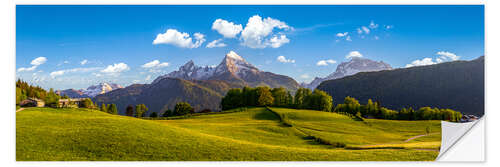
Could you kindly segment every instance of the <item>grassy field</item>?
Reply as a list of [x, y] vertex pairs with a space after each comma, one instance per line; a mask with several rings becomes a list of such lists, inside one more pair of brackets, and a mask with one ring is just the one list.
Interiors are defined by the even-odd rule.
[[[272, 108], [274, 112], [286, 115], [293, 126], [284, 126], [279, 116], [264, 108], [250, 108], [246, 111], [221, 114], [215, 114], [195, 116], [184, 119], [168, 120], [144, 120], [124, 116], [112, 115], [98, 111], [85, 109], [70, 109], [29, 108], [16, 113], [16, 160], [21, 161], [68, 160], [94, 160], [105, 161], [109, 160], [126, 161], [146, 160], [151, 161], [190, 160], [194, 161], [217, 160], [259, 161], [276, 160], [310, 161], [325, 160], [358, 161], [389, 161], [434, 160], [439, 152], [433, 150], [440, 145], [440, 121], [401, 121], [369, 120], [365, 122], [355, 121], [348, 117], [338, 114], [315, 111]], [[322, 144], [308, 138], [311, 135], [327, 140], [346, 143], [346, 148], [336, 148], [330, 145]], [[427, 126], [431, 127], [431, 132], [435, 134], [418, 138], [407, 142], [403, 142], [411, 137], [424, 134]]]

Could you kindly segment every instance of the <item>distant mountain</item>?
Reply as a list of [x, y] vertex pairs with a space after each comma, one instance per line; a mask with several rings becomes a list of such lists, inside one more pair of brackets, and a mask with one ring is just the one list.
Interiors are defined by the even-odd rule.
[[471, 61], [459, 61], [449, 62], [432, 65], [397, 69], [388, 71], [370, 72], [363, 72], [350, 76], [338, 79], [325, 81], [320, 84], [317, 89], [325, 91], [333, 97], [336, 104], [343, 103], [343, 99], [347, 96], [354, 97], [364, 104], [370, 98], [375, 101], [379, 101], [383, 106], [393, 109], [400, 109], [404, 107], [413, 107], [414, 109], [425, 106], [454, 109], [466, 114], [472, 114], [480, 116], [484, 115], [484, 56]]
[[347, 76], [353, 75], [359, 72], [381, 71], [382, 70], [391, 70], [392, 68], [389, 64], [382, 62], [384, 61], [379, 61], [379, 62], [365, 58], [353, 57], [350, 61], [346, 62], [343, 62], [337, 66], [336, 71], [327, 76], [328, 77], [322, 78], [316, 77], [312, 82], [308, 84], [304, 83], [300, 83], [302, 87], [308, 88], [313, 90], [314, 89], [324, 81], [329, 80], [341, 78]]
[[97, 95], [106, 93], [116, 89], [123, 88], [122, 86], [117, 84], [111, 83], [101, 83], [97, 85], [93, 85], [89, 87], [85, 90], [83, 90], [83, 93], [91, 97], [95, 97]]
[[[154, 84], [135, 84], [128, 87], [96, 96], [93, 100], [100, 104], [104, 103], [108, 104], [112, 103], [116, 104], [120, 114], [125, 114], [125, 108], [129, 105], [145, 104], [149, 108], [149, 112], [147, 114], [154, 112], [161, 113], [167, 109], [173, 109], [176, 103], [181, 102], [189, 102], [195, 109], [197, 111], [208, 108], [214, 110], [218, 110], [220, 101], [223, 95], [220, 92], [214, 91], [215, 88], [210, 87], [211, 83], [205, 83], [205, 85], [182, 79], [174, 78], [165, 78], [158, 81]], [[226, 91], [230, 88], [220, 89], [222, 91]]]
[[56, 91], [56, 93], [62, 96], [66, 95], [71, 98], [83, 98], [94, 97], [97, 95], [106, 93], [116, 89], [123, 88], [122, 86], [117, 84], [111, 83], [99, 83], [101, 84], [89, 86], [87, 89], [82, 89], [78, 90], [72, 89], [60, 90]]
[[298, 89], [299, 85], [295, 80], [287, 76], [275, 74], [274, 73], [261, 71], [257, 68], [245, 60], [233, 51], [230, 51], [218, 66], [212, 67], [207, 66], [203, 67], [196, 66], [192, 60], [188, 62], [177, 70], [165, 75], [159, 77], [152, 82], [152, 85], [165, 78], [178, 78], [188, 80], [219, 80], [235, 84], [252, 86], [253, 87], [257, 86], [282, 87], [292, 90]]
[[290, 90], [295, 90], [299, 88], [298, 83], [293, 79], [287, 76], [261, 71], [251, 64], [245, 61], [242, 57], [232, 51], [227, 54], [219, 65], [215, 67], [200, 67], [195, 65], [193, 61], [188, 62], [177, 70], [157, 78], [150, 84], [138, 85], [132, 85], [128, 87], [96, 96], [93, 101], [109, 104], [113, 103], [117, 104], [120, 113], [123, 113], [127, 105], [134, 105], [144, 103], [149, 109], [149, 113], [154, 112], [161, 113], [168, 109], [173, 109], [176, 103], [184, 101], [188, 102], [198, 111], [203, 109], [220, 110], [220, 100], [230, 88], [241, 88], [245, 86], [268, 86], [273, 88], [278, 87], [284, 87]]

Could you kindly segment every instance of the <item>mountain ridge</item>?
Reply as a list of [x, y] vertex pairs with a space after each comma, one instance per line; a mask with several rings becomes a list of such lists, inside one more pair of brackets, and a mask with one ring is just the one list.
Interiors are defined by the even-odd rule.
[[392, 70], [392, 67], [388, 64], [382, 61], [375, 61], [370, 59], [357, 57], [353, 57], [350, 61], [341, 63], [337, 66], [336, 71], [323, 78], [319, 77], [315, 77], [314, 80], [307, 84], [308, 83], [302, 83], [301, 86], [314, 90], [319, 85], [324, 81], [341, 78], [344, 77], [356, 74], [356, 73], [361, 72], [379, 71], [384, 70]]
[[361, 72], [354, 75], [332, 80], [322, 82], [317, 88], [326, 92], [332, 96], [335, 104], [343, 103], [343, 99], [347, 96], [354, 97], [364, 104], [369, 99], [380, 102], [382, 106], [398, 110], [402, 108], [412, 107], [415, 109], [425, 106], [443, 108], [448, 108], [459, 111], [466, 114], [483, 115], [484, 111], [484, 55], [476, 59], [468, 61], [454, 61], [431, 65], [372, 72]]

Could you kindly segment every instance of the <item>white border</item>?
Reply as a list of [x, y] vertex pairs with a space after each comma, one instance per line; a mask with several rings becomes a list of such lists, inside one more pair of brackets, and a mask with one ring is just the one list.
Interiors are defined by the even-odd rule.
[[390, 4], [407, 5], [441, 5], [486, 4], [485, 10], [486, 28], [485, 34], [486, 46], [485, 54], [486, 56], [486, 75], [485, 79], [486, 83], [486, 112], [489, 118], [500, 118], [498, 107], [494, 105], [500, 101], [500, 79], [499, 75], [500, 69], [499, 35], [500, 27], [498, 21], [499, 12], [498, 0], [458, 0], [454, 1], [450, 0], [343, 0], [309, 0], [305, 1], [291, 0], [246, 0], [242, 1], [230, 0], [213, 0], [209, 2], [202, 0], [186, 0], [182, 1], [166, 0], [162, 1], [158, 0], [77, 0], [73, 1], [65, 0], [20, 0], [16, 1], [10, 0], [0, 0], [0, 18], [2, 23], [0, 27], [0, 67], [3, 79], [0, 83], [0, 89], [2, 94], [0, 98], [0, 103], [4, 112], [0, 118], [2, 132], [1, 145], [1, 166], [114, 166], [228, 166], [284, 166], [364, 166], [368, 165], [373, 166], [414, 166], [412, 165], [427, 166], [500, 166], [500, 160], [494, 152], [498, 153], [500, 149], [500, 134], [497, 129], [500, 125], [500, 121], [486, 121], [486, 130], [493, 129], [495, 130], [489, 131], [485, 143], [486, 147], [486, 163], [445, 163], [423, 162], [68, 162], [26, 162], [20, 163], [15, 161], [15, 113], [9, 111], [14, 111], [14, 102], [15, 56], [15, 5], [40, 4], [46, 5], [55, 4], [70, 4], [74, 5], [83, 4], [98, 4], [102, 5], [107, 4], [121, 4], [132, 5], [141, 4], [145, 5], [162, 4], [274, 4], [319, 4], [358, 5], [373, 4], [386, 5]]

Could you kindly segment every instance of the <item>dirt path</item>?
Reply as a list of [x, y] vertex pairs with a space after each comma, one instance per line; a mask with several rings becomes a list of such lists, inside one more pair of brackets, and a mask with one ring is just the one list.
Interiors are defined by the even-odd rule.
[[382, 145], [393, 144], [397, 144], [406, 143], [415, 139], [426, 136], [431, 135], [438, 134], [440, 133], [428, 133], [430, 134], [426, 134], [414, 136], [402, 142], [397, 142], [389, 143], [379, 144], [367, 145], [363, 145], [359, 147], [369, 147]]
[[430, 134], [426, 134], [415, 136], [404, 141], [404, 143], [408, 142], [417, 138], [418, 138], [430, 135], [437, 134], [439, 133], [428, 133]]
[[26, 108], [19, 108], [19, 109], [15, 111], [18, 112], [19, 112], [25, 109]]

